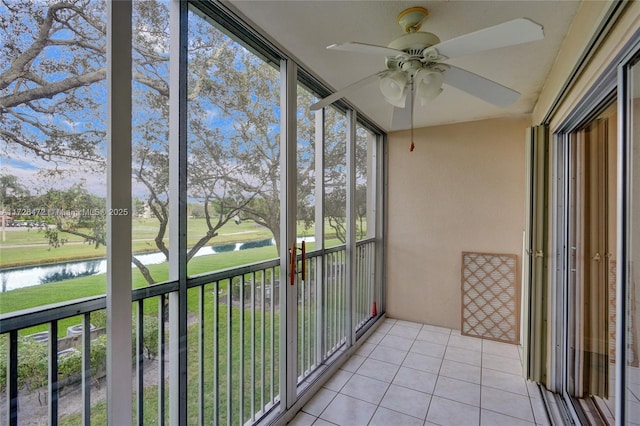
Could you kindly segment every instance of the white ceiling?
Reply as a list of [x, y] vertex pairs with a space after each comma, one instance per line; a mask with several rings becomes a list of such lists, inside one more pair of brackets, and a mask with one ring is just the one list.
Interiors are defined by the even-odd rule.
[[[571, 0], [524, 1], [517, 0], [505, 1], [402, 1], [342, 1], [301, 0], [297, 1], [245, 0], [231, 0], [232, 7], [332, 87], [338, 89], [385, 68], [384, 58], [371, 55], [326, 50], [326, 46], [335, 43], [356, 41], [385, 46], [404, 32], [395, 20], [398, 13], [411, 6], [425, 6], [431, 14], [421, 29], [436, 34], [442, 41], [520, 17], [526, 17], [543, 26], [545, 36], [543, 40], [454, 59], [448, 62], [512, 88], [523, 94], [516, 103], [504, 109], [494, 106], [449, 86], [445, 86], [442, 94], [426, 107], [415, 106], [414, 127], [420, 127], [506, 116], [518, 116], [531, 112], [580, 2]], [[391, 130], [392, 107], [383, 99], [375, 82], [354, 92], [346, 98], [386, 131]]]

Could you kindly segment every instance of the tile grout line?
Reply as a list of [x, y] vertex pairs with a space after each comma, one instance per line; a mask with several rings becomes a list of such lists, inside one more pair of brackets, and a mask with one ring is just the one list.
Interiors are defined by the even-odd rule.
[[[522, 376], [524, 380], [530, 407], [534, 425], [538, 425], [539, 424], [537, 420], [536, 413], [535, 409], [534, 409], [531, 395], [530, 391], [530, 387], [528, 385], [528, 379], [524, 373]], [[524, 370], [524, 362], [523, 355], [519, 349], [518, 348], [519, 361], [520, 360], [521, 366]], [[547, 415], [547, 423], [549, 423], [548, 414]], [[546, 409], [545, 407], [545, 411], [546, 413]]]
[[[380, 403], [378, 403], [371, 417], [367, 423], [367, 425], [369, 425], [375, 416], [378, 411], [380, 407]], [[397, 323], [397, 320], [389, 329], [380, 340], [381, 341], [376, 344], [376, 348], [378, 347], [384, 338], [385, 337], [389, 335], [388, 331]], [[389, 388], [391, 383], [389, 383], [380, 401], [381, 403]], [[375, 347], [367, 356], [363, 362], [363, 364], [369, 359], [371, 354], [375, 349]]]
[[507, 417], [531, 424], [536, 426], [539, 424], [537, 423], [528, 421], [528, 420], [508, 414], [502, 413], [501, 412], [490, 409], [483, 409], [486, 411], [502, 416]]
[[[523, 421], [528, 422], [534, 425], [538, 425], [533, 407], [532, 399], [529, 391], [529, 387], [527, 384], [527, 380], [523, 375], [518, 377], [522, 377], [524, 381], [526, 392], [527, 390], [527, 396], [533, 419], [533, 422], [529, 422], [528, 420], [512, 415], [490, 409], [485, 409], [487, 410], [500, 415], [505, 416]], [[494, 386], [486, 386], [495, 389], [500, 390], [506, 393], [510, 393], [516, 395], [525, 396], [514, 392], [493, 387]], [[502, 358], [511, 359], [501, 355], [488, 353], [489, 355], [498, 356]], [[519, 352], [519, 357], [518, 359], [522, 368], [523, 362]], [[481, 357], [485, 356], [484, 355], [484, 344], [485, 340], [483, 338], [483, 342], [482, 349], [483, 349]], [[486, 369], [494, 371], [500, 371], [489, 368]], [[482, 381], [482, 370], [481, 372], [481, 383]], [[512, 374], [507, 372], [502, 372], [506, 374]], [[481, 397], [482, 395], [482, 384], [481, 386]], [[514, 376], [518, 376], [518, 375], [513, 374]], [[483, 409], [481, 406], [481, 410]]]
[[[333, 401], [338, 395], [349, 396], [341, 393], [342, 390], [345, 386], [348, 381], [348, 380], [336, 391], [336, 394], [330, 399], [328, 403], [322, 411], [321, 410], [317, 417], [316, 415], [313, 423], [314, 423], [319, 419], [321, 419], [330, 423], [333, 423], [321, 418], [321, 416], [327, 409]], [[351, 374], [349, 380], [356, 374], [357, 370], [356, 368], [356, 372], [347, 372]], [[369, 358], [370, 352], [369, 355], [365, 356], [365, 361], [363, 361], [363, 363]], [[357, 354], [354, 352], [351, 356], [350, 358]], [[387, 332], [383, 332], [385, 336], [389, 333]], [[304, 411], [304, 406], [300, 411]], [[360, 399], [353, 397], [352, 398], [360, 400]], [[323, 387], [325, 389], [332, 390], [327, 388]], [[378, 346], [376, 343], [374, 346]], [[362, 343], [367, 343], [366, 341]], [[364, 401], [362, 402], [366, 402], [368, 401]], [[375, 412], [374, 410], [374, 414], [375, 416]], [[341, 369], [337, 370], [340, 371]], [[342, 370], [345, 371], [347, 370]], [[377, 412], [377, 407], [376, 410]], [[311, 413], [306, 413], [309, 414]]]
[[[526, 387], [529, 400], [534, 421], [533, 423], [536, 425], [540, 424], [541, 425], [545, 424], [545, 423], [539, 423], [536, 415], [536, 411], [533, 406], [532, 397], [531, 398], [530, 388], [527, 383], [528, 383], [528, 378], [524, 377]], [[544, 403], [541, 398], [540, 402], [543, 404], [544, 414], [545, 412], [545, 417], [546, 424], [550, 424], [551, 424], [549, 415], [548, 410], [545, 403]], [[538, 389], [539, 393], [540, 393], [539, 387]], [[536, 384], [536, 386], [540, 386], [538, 385]], [[534, 383], [536, 382], [531, 382]]]
[[[398, 369], [391, 380], [380, 402], [381, 404], [391, 387], [394, 383], [393, 382], [397, 376], [398, 373], [403, 366], [404, 362], [409, 354], [411, 353], [411, 349], [416, 341], [418, 341], [417, 337], [423, 329], [425, 325], [421, 325], [421, 326], [418, 330], [416, 337], [412, 338], [412, 342], [402, 360], [398, 366]], [[427, 420], [428, 414], [431, 402], [433, 398], [435, 389], [435, 383], [434, 388], [431, 394], [429, 394], [431, 396], [429, 400], [429, 404], [427, 406], [427, 410], [425, 414], [425, 418], [421, 420], [425, 423]], [[443, 354], [438, 371], [436, 374], [436, 385], [438, 376], [439, 378], [439, 374], [442, 364], [444, 358], [444, 354]], [[381, 405], [377, 403], [377, 407], [374, 414], [368, 423], [370, 424]], [[422, 392], [415, 389], [414, 389], [399, 385], [394, 385], [396, 386], [411, 390], [412, 390], [417, 392]], [[380, 346], [379, 342], [376, 346]], [[399, 413], [407, 415], [409, 414], [403, 413]], [[399, 337], [405, 337], [403, 336], [396, 336]], [[447, 338], [447, 344], [449, 339]], [[408, 415], [412, 418], [413, 416]], [[409, 368], [408, 366], [404, 368]], [[422, 393], [428, 394], [427, 393], [423, 392]], [[391, 409], [390, 409], [392, 411], [396, 411]], [[369, 359], [369, 356], [366, 358]], [[413, 418], [420, 419], [415, 417]], [[385, 347], [387, 346], [381, 345]], [[449, 335], [450, 337], [450, 332]], [[385, 408], [387, 407], [382, 407]]]
[[[411, 369], [411, 367], [404, 366], [404, 362], [406, 361], [409, 354], [413, 353], [425, 356], [431, 356], [411, 351], [416, 342], [424, 340], [417, 338], [425, 328], [425, 324], [421, 324], [419, 328], [415, 327], [410, 327], [403, 324], [398, 324], [396, 320], [393, 324], [390, 324], [387, 331], [378, 331], [382, 336], [377, 343], [371, 343], [372, 348], [367, 355], [363, 357], [364, 359], [360, 366], [370, 360], [384, 362], [391, 365], [395, 363], [377, 359], [370, 357], [377, 348], [394, 348], [380, 343], [386, 336], [403, 337], [409, 339], [408, 337], [389, 333], [396, 325], [411, 328], [417, 329], [417, 334], [411, 340], [411, 344], [397, 366], [397, 370], [390, 379], [390, 383], [383, 380], [381, 380], [387, 387], [378, 404], [372, 404], [376, 406], [371, 417], [368, 422], [370, 425], [375, 416], [379, 411], [381, 407], [387, 409], [381, 403], [387, 395], [396, 378], [401, 368], [406, 368]], [[436, 387], [441, 377], [449, 378], [441, 374], [447, 351], [450, 346], [452, 333], [452, 329], [448, 329], [448, 333], [441, 333], [446, 335], [445, 351], [440, 359], [439, 366], [437, 370], [435, 383], [431, 393], [423, 423], [427, 424], [429, 412], [432, 407], [433, 399], [435, 396]], [[482, 397], [484, 384], [483, 379], [483, 373], [485, 369], [484, 363], [485, 347], [486, 343], [485, 339], [480, 338], [480, 367], [479, 390], [480, 394], [478, 422], [479, 426], [482, 424]], [[370, 402], [359, 398], [342, 393], [348, 381], [354, 377], [360, 367], [358, 367], [354, 372], [344, 370], [345, 372], [350, 373], [350, 377], [329, 400], [327, 404], [317, 417], [301, 409], [301, 411], [315, 418], [314, 423], [320, 419], [324, 421], [321, 417], [334, 400], [338, 394], [352, 398], [364, 402], [369, 403]], [[529, 406], [533, 416], [534, 424], [537, 424], [529, 387], [525, 378], [525, 385], [527, 392], [527, 396], [529, 399]], [[487, 410], [495, 414], [501, 415], [520, 420], [525, 420], [518, 417], [492, 410]], [[429, 393], [401, 385], [396, 386], [425, 394]], [[415, 417], [403, 412], [397, 411], [392, 408], [388, 410], [401, 414], [407, 415], [418, 420], [422, 420], [418, 417]], [[451, 348], [466, 350], [473, 352], [473, 350], [467, 347], [451, 346]], [[500, 354], [487, 353], [495, 356], [507, 359], [511, 359], [511, 357]], [[440, 343], [426, 340], [426, 342], [438, 345]], [[519, 352], [519, 361], [521, 365], [523, 363]], [[495, 370], [488, 368], [488, 370], [502, 372], [499, 370]], [[516, 392], [509, 392], [517, 395], [521, 395]], [[451, 400], [457, 402], [461, 403], [461, 401]], [[448, 361], [456, 362], [453, 359]], [[425, 330], [429, 332], [434, 330]], [[472, 406], [472, 404], [464, 404]], [[443, 398], [448, 400], [450, 398]]]
[[[330, 405], [338, 394], [339, 394], [339, 392], [335, 392], [337, 393], [333, 396], [331, 398], [327, 404], [320, 412], [316, 417], [316, 421], [321, 418], [321, 416]], [[301, 411], [303, 411], [304, 407], [303, 408]], [[311, 413], [307, 413], [307, 414], [311, 414], [312, 415]], [[322, 420], [324, 420], [323, 418]], [[315, 395], [314, 396], [315, 398]], [[315, 424], [315, 421], [314, 422]]]
[[445, 352], [440, 363], [436, 377], [436, 381], [434, 385], [433, 391], [427, 408], [427, 412], [425, 416], [425, 424], [426, 424], [429, 414], [429, 410], [431, 409], [431, 405], [435, 396], [436, 387], [438, 383], [440, 377], [440, 373], [442, 369], [442, 366], [444, 362], [444, 358], [446, 355], [446, 350], [448, 347], [449, 342], [451, 335], [451, 329], [448, 334], [447, 341], [445, 347]]
[[[394, 375], [391, 379], [386, 390], [376, 408], [371, 418], [367, 424], [370, 424], [381, 405], [380, 405], [384, 399], [393, 383], [393, 381], [402, 367], [402, 364], [408, 355], [410, 351], [411, 346], [413, 346], [413, 343], [412, 343], [402, 361], [398, 367], [398, 369]], [[395, 326], [397, 322], [393, 324]], [[387, 334], [388, 336], [388, 331]], [[397, 336], [400, 337], [402, 336]], [[415, 343], [415, 338], [414, 341]], [[369, 358], [368, 356], [367, 359]], [[426, 419], [426, 414], [425, 417]]]

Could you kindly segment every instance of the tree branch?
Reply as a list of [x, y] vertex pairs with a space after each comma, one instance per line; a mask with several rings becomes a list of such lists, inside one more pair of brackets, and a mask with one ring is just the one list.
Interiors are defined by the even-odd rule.
[[150, 271], [146, 265], [145, 265], [138, 259], [134, 256], [132, 256], [132, 262], [138, 269], [143, 276], [148, 285], [152, 285], [156, 283], [156, 282], [151, 275]]
[[14, 107], [36, 99], [46, 98], [51, 99], [57, 94], [66, 92], [77, 88], [95, 83], [106, 78], [106, 70], [102, 67], [101, 69], [78, 76], [69, 77], [60, 81], [47, 84], [49, 85], [39, 87], [0, 97], [0, 108], [5, 109]]
[[160, 95], [168, 97], [169, 95], [169, 88], [165, 81], [159, 79], [156, 80], [149, 78], [138, 72], [133, 72], [133, 79], [147, 86], [152, 89], [156, 90]]
[[62, 3], [49, 6], [46, 17], [42, 21], [37, 35], [30, 47], [14, 60], [13, 60], [9, 69], [0, 75], [0, 90], [4, 89], [21, 76], [35, 59], [47, 45], [54, 19], [54, 15], [57, 10], [63, 7]]

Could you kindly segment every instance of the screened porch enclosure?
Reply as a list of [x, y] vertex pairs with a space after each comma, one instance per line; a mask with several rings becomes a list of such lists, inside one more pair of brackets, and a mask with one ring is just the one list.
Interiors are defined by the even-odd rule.
[[[221, 5], [207, 2], [94, 2], [90, 3], [105, 26], [106, 94], [102, 100], [105, 108], [106, 211], [130, 210], [138, 191], [144, 190], [149, 221], [114, 214], [106, 216], [106, 293], [13, 310], [4, 305], [0, 320], [2, 371], [0, 378], [0, 415], [7, 426], [29, 422], [54, 424], [249, 424], [288, 420], [354, 350], [384, 312], [383, 225], [384, 131], [345, 102], [311, 113], [309, 106], [330, 91], [300, 65], [247, 26]], [[155, 223], [153, 244], [167, 260], [157, 265], [145, 263], [136, 250], [137, 226]], [[258, 235], [269, 244], [242, 239], [244, 234]], [[213, 244], [223, 236], [229, 248]]]
[[[279, 261], [271, 260], [255, 264], [191, 278], [188, 284], [189, 327], [186, 339], [188, 387], [184, 391], [188, 396], [188, 423], [242, 424], [255, 422], [281, 407], [280, 304], [278, 296]], [[106, 297], [98, 297], [3, 315], [3, 332], [7, 339], [8, 373], [5, 378], [2, 412], [3, 418], [18, 422], [40, 422], [52, 424], [101, 423], [105, 420], [104, 386], [109, 386], [104, 370], [108, 329], [96, 325], [106, 316]], [[344, 245], [321, 251], [309, 251], [304, 261], [307, 279], [297, 284], [297, 312], [300, 318], [296, 328], [298, 342], [295, 377], [300, 392], [308, 388], [327, 367], [347, 350], [346, 305], [347, 284]], [[175, 283], [166, 283], [133, 291], [133, 351], [130, 380], [133, 390], [132, 422], [140, 424], [168, 424], [171, 383], [167, 381], [171, 363], [169, 356], [170, 319], [166, 307], [169, 294], [177, 289]], [[373, 280], [375, 240], [357, 242], [357, 255], [362, 261], [355, 287], [355, 331], [358, 338], [375, 319], [369, 308], [378, 289]], [[69, 318], [78, 323], [80, 332], [71, 338], [48, 339], [53, 335], [59, 335], [58, 323]], [[38, 357], [48, 362], [49, 373], [40, 386], [34, 384], [39, 377], [30, 377], [30, 364]], [[39, 326], [47, 329], [36, 342], [31, 330]], [[75, 371], [72, 361], [76, 358], [83, 366]], [[301, 272], [303, 259], [299, 254], [296, 264]]]

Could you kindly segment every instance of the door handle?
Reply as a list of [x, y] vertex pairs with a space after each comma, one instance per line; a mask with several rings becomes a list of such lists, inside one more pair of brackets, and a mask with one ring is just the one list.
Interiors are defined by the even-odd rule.
[[290, 284], [292, 287], [295, 283], [296, 260], [296, 245], [294, 241], [290, 250]]
[[[297, 249], [295, 241], [290, 250], [290, 285], [294, 286], [295, 282], [297, 260]], [[302, 281], [306, 281], [306, 244], [304, 239], [301, 244], [302, 261], [301, 266], [301, 277]]]
[[592, 260], [599, 262], [601, 259], [600, 253], [596, 253], [592, 258]]
[[306, 245], [304, 239], [301, 244], [302, 259], [302, 263], [301, 268], [302, 278], [301, 278], [303, 282], [306, 281]]

